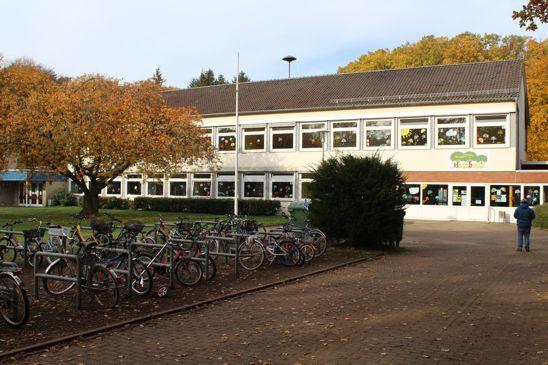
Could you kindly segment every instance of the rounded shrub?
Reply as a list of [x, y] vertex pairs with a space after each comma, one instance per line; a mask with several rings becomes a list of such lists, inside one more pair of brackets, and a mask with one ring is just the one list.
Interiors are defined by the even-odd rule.
[[323, 230], [327, 236], [355, 245], [363, 247], [378, 246], [382, 244], [399, 242], [402, 233], [404, 210], [403, 188], [404, 180], [403, 173], [392, 159], [382, 160], [379, 155], [363, 157], [357, 157], [350, 155], [343, 155], [323, 161], [312, 174], [313, 181], [310, 187], [311, 196], [310, 217], [313, 224]]

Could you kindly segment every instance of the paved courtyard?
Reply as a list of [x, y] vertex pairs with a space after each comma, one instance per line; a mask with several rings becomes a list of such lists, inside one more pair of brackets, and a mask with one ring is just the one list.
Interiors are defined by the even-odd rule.
[[182, 314], [168, 316], [139, 325], [128, 327], [106, 335], [68, 344], [20, 359], [19, 363], [70, 364], [150, 363], [224, 364], [548, 364], [548, 231], [535, 230], [532, 235], [532, 253], [515, 253], [515, 227], [510, 225], [456, 222], [413, 222], [406, 223], [404, 252], [313, 277], [288, 285], [263, 291]]

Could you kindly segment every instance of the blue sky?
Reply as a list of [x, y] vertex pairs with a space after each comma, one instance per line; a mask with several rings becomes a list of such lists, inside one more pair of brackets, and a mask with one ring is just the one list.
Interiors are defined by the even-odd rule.
[[122, 0], [5, 0], [0, 7], [0, 51], [8, 60], [20, 57], [28, 57], [52, 68], [60, 74], [71, 76], [96, 72], [132, 81], [150, 77], [156, 67], [160, 66], [170, 85], [184, 87], [204, 68], [209, 68], [230, 78], [235, 74], [236, 51], [240, 51], [241, 67], [255, 80], [287, 77], [287, 64], [280, 59], [288, 53], [299, 58], [292, 66], [292, 75], [301, 76], [334, 73], [338, 67], [371, 50], [396, 47], [405, 41], [414, 41], [427, 34], [451, 36], [463, 32], [533, 35], [537, 38], [547, 38], [548, 27], [542, 25], [534, 34], [520, 29], [517, 22], [511, 19], [512, 10], [518, 10], [526, 0], [461, 0], [457, 1], [403, 0], [381, 1], [362, 0], [302, 1], [297, 0], [255, 1], [234, 0], [230, 1]]

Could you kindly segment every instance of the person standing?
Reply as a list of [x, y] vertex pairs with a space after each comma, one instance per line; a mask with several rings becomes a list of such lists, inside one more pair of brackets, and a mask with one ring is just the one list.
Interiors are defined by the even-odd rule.
[[526, 252], [530, 252], [530, 234], [532, 222], [535, 218], [535, 214], [533, 210], [529, 207], [527, 199], [522, 199], [519, 207], [515, 209], [513, 217], [517, 220], [518, 242], [518, 246], [517, 251], [522, 251], [523, 246], [523, 242], [525, 239], [525, 248]]

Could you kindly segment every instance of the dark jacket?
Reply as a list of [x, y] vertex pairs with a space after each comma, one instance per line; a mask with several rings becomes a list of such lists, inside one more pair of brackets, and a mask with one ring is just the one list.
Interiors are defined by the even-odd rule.
[[516, 218], [518, 227], [528, 228], [531, 227], [532, 222], [535, 218], [535, 214], [533, 210], [525, 203], [521, 203], [519, 207], [515, 210], [514, 214], [514, 218]]

